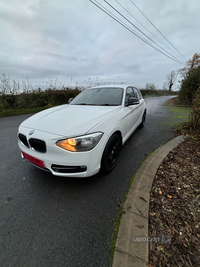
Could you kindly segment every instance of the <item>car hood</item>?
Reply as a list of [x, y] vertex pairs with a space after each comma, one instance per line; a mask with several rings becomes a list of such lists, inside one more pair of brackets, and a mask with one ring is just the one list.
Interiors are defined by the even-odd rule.
[[38, 113], [32, 116], [26, 120], [20, 125], [23, 127], [29, 128], [32, 130], [38, 130], [68, 137], [85, 134], [91, 130], [96, 125], [107, 118], [120, 110], [122, 108], [119, 106], [96, 106], [74, 105], [62, 105], [62, 106], [51, 108]]

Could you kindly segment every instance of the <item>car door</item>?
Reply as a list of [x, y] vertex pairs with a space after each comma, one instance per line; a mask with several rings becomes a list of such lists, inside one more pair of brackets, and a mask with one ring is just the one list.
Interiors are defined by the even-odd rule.
[[[121, 119], [122, 129], [123, 138], [123, 142], [125, 142], [128, 138], [138, 126], [139, 124], [140, 115], [142, 107], [141, 108], [142, 102], [139, 93], [136, 88], [132, 87], [127, 87], [125, 97], [125, 101], [123, 109], [123, 115]], [[128, 105], [128, 99], [131, 98], [137, 98], [139, 102], [139, 104], [135, 105]]]
[[144, 111], [144, 99], [143, 99], [141, 94], [139, 90], [137, 88], [133, 88], [135, 95], [135, 96], [139, 101], [139, 105], [137, 106], [137, 110], [136, 114], [137, 118], [137, 122], [135, 123], [139, 124], [141, 121]]

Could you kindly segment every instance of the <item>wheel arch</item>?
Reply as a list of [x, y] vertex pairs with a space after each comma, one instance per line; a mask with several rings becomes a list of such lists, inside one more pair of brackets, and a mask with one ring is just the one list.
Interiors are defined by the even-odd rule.
[[[107, 153], [107, 147], [109, 147], [109, 143], [112, 138], [112, 137], [117, 135], [119, 138], [120, 142], [119, 146], [119, 150], [118, 153], [120, 152], [122, 145], [122, 135], [120, 131], [118, 130], [114, 132], [109, 136], [109, 138], [108, 139], [102, 155], [100, 163], [101, 167], [100, 167], [102, 172], [107, 173], [109, 173], [111, 170], [109, 171], [105, 171], [105, 166], [103, 162], [105, 162], [104, 153]], [[111, 168], [113, 169], [115, 167]]]
[[120, 137], [121, 141], [121, 145], [122, 143], [122, 135], [121, 131], [118, 130], [114, 132], [111, 136], [115, 134], [116, 134]]

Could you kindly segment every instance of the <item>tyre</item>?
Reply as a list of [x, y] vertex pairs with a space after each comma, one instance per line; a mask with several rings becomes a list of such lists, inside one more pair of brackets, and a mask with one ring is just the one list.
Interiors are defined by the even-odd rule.
[[143, 115], [141, 124], [138, 126], [141, 128], [143, 128], [145, 123], [146, 117], [146, 109]]
[[108, 141], [104, 150], [104, 151], [101, 162], [101, 171], [105, 173], [108, 173], [112, 171], [116, 165], [118, 158], [119, 153], [121, 149], [121, 139], [119, 135], [117, 134], [113, 134]]

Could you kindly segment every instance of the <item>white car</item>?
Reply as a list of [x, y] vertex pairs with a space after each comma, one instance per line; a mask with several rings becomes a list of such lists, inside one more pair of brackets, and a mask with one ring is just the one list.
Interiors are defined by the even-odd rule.
[[115, 167], [121, 147], [135, 130], [140, 126], [144, 125], [146, 114], [146, 105], [141, 93], [137, 88], [127, 85], [110, 85], [108, 86], [100, 86], [86, 89], [74, 98], [70, 103], [45, 110], [34, 115], [21, 123], [18, 134], [18, 144], [21, 151], [22, 158], [26, 159], [37, 167], [49, 171], [54, 175], [68, 177], [89, 177], [101, 171], [108, 173]]

